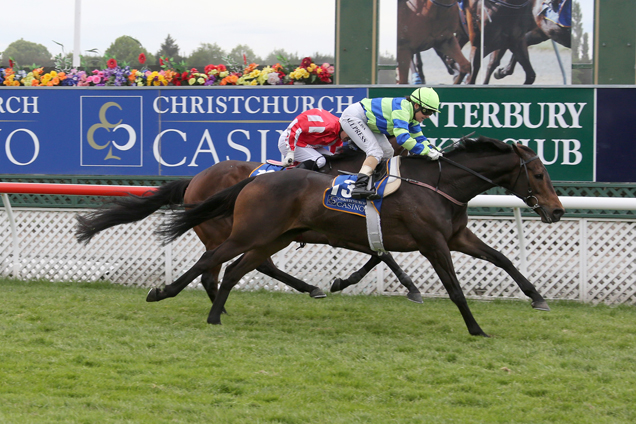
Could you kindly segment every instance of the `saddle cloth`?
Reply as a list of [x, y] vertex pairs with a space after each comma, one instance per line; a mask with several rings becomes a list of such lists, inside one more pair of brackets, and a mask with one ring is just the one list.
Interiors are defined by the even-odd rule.
[[[325, 190], [323, 198], [323, 205], [329, 209], [353, 214], [361, 216], [366, 216], [365, 208], [367, 205], [367, 200], [359, 199], [352, 199], [351, 194], [357, 180], [357, 175], [341, 175], [334, 178], [331, 187]], [[396, 191], [401, 184], [400, 174], [399, 170], [400, 158], [401, 157], [397, 156], [386, 162], [386, 172], [380, 180], [375, 182], [376, 191], [380, 196], [380, 198], [369, 202], [373, 205], [377, 214], [380, 212], [383, 199]]]

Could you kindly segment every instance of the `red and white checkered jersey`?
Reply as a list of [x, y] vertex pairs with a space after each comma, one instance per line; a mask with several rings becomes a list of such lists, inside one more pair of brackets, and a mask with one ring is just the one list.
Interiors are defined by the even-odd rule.
[[290, 124], [285, 131], [284, 135], [286, 145], [293, 151], [296, 147], [319, 146], [328, 146], [333, 153], [337, 147], [342, 146], [342, 140], [338, 137], [341, 130], [339, 118], [324, 110], [320, 109], [310, 109], [297, 116]]

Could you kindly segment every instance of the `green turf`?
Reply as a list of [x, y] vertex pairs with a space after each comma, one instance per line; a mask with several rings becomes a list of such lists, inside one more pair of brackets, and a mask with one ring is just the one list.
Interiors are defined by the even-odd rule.
[[232, 292], [221, 327], [205, 324], [210, 304], [202, 291], [187, 290], [178, 297], [157, 303], [145, 303], [146, 290], [98, 284], [1, 281], [0, 286], [0, 423], [474, 423], [636, 423], [636, 309], [551, 302], [552, 312], [533, 311], [527, 301], [469, 302], [476, 319], [491, 338], [470, 337], [456, 307], [448, 299], [425, 300], [422, 306], [400, 297], [352, 296], [332, 295], [318, 301], [305, 295], [264, 292]]

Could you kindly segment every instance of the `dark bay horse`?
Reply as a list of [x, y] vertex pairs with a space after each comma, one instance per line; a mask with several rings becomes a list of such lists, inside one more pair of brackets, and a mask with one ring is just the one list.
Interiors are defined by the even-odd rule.
[[[555, 14], [564, 14], [569, 16], [571, 21], [571, 9], [572, 5], [571, 0], [555, 0], [548, 3], [543, 0], [534, 0], [534, 4], [532, 8], [532, 15], [536, 26], [525, 35], [526, 43], [529, 46], [535, 45], [547, 40], [551, 39], [567, 48], [571, 48], [571, 26], [558, 23], [552, 19], [548, 19], [546, 6], [554, 8]], [[497, 80], [513, 74], [517, 61], [516, 56], [513, 54], [507, 66], [497, 69], [493, 75]], [[502, 57], [505, 51], [497, 54]]]
[[[459, 73], [454, 77], [454, 83], [459, 84], [470, 71], [470, 64], [463, 54], [455, 34], [462, 31], [459, 16], [458, 0], [398, 0], [397, 60], [398, 64], [399, 84], [407, 84], [409, 68], [414, 56], [419, 57], [419, 53], [433, 48], [440, 58], [449, 57], [457, 64]], [[421, 65], [418, 65], [418, 72], [421, 72]]]
[[[532, 19], [531, 8], [533, 0], [463, 0], [464, 10], [466, 16], [467, 30], [471, 47], [470, 60], [472, 67], [472, 71], [468, 84], [476, 84], [477, 76], [481, 66], [481, 57], [493, 53], [487, 69], [484, 84], [488, 84], [492, 74], [500, 62], [502, 57], [506, 50], [510, 50], [524, 69], [526, 76], [525, 84], [532, 84], [536, 78], [536, 74], [530, 62], [525, 35], [535, 24]], [[484, 11], [484, 34], [481, 33], [482, 15], [482, 7]], [[484, 52], [481, 51], [481, 42], [484, 37]]]
[[[150, 196], [131, 196], [114, 199], [108, 207], [98, 209], [82, 216], [77, 216], [76, 236], [78, 241], [88, 243], [97, 233], [114, 226], [135, 222], [146, 218], [162, 207], [199, 203], [226, 188], [232, 186], [248, 177], [253, 170], [260, 166], [261, 162], [248, 162], [232, 160], [218, 163], [201, 172], [191, 179], [175, 181], [165, 184]], [[422, 303], [421, 294], [407, 274], [399, 267], [390, 254], [379, 256], [368, 250], [372, 256], [362, 268], [344, 280], [337, 279], [339, 284], [351, 285], [357, 283], [380, 262], [385, 262], [402, 284], [408, 289], [407, 298], [418, 303]], [[194, 231], [205, 246], [206, 250], [212, 250], [228, 238], [232, 227], [231, 216], [204, 223], [195, 227]], [[255, 269], [303, 293], [309, 293], [310, 297], [319, 298], [325, 297], [324, 292], [318, 287], [306, 283], [278, 269], [269, 257]], [[339, 169], [355, 173], [360, 168], [365, 157], [364, 153], [349, 150], [345, 154], [327, 157], [327, 163], [322, 171], [331, 175], [336, 175]], [[202, 284], [213, 303], [218, 287], [218, 276], [221, 270], [221, 264], [202, 274]], [[328, 240], [321, 233], [304, 233], [299, 241], [306, 243], [328, 244]], [[391, 138], [392, 143], [395, 144], [395, 138]]]
[[[450, 252], [457, 251], [486, 260], [505, 270], [514, 278], [524, 293], [532, 299], [532, 306], [537, 309], [549, 310], [546, 302], [529, 281], [525, 279], [504, 255], [488, 246], [467, 228], [467, 201], [493, 186], [501, 186], [521, 198], [547, 223], [557, 222], [565, 212], [555, 192], [546, 169], [532, 150], [522, 145], [510, 145], [493, 139], [481, 138], [464, 142], [464, 146], [448, 154], [439, 162], [430, 162], [422, 157], [404, 157], [401, 172], [403, 177], [438, 188], [439, 192], [414, 184], [405, 184], [394, 194], [384, 199], [381, 214], [384, 247], [390, 251], [418, 251], [428, 259], [463, 317], [470, 334], [486, 336], [471, 313], [455, 273]], [[244, 254], [228, 267], [209, 315], [208, 323], [218, 324], [229, 293], [242, 276], [262, 263], [265, 259], [294, 241], [298, 235], [309, 230], [322, 233], [333, 243], [348, 243], [349, 247], [368, 245], [364, 218], [326, 209], [322, 204], [323, 193], [330, 187], [332, 177], [302, 169], [264, 175], [248, 179], [213, 196], [195, 208], [175, 214], [160, 232], [166, 240], [171, 240], [211, 218], [233, 216], [234, 221], [230, 237], [214, 250], [206, 252], [193, 267], [171, 284], [162, 289], [151, 289], [146, 301], [156, 301], [175, 296], [199, 275], [239, 255]]]

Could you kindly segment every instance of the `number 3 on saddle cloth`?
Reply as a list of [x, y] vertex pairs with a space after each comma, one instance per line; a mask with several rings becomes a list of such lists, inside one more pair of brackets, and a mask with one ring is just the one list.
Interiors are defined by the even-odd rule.
[[365, 217], [367, 224], [367, 231], [370, 248], [380, 254], [386, 252], [383, 246], [380, 221], [380, 212], [383, 198], [396, 191], [401, 183], [400, 179], [395, 177], [396, 174], [399, 178], [399, 161], [400, 157], [397, 156], [386, 162], [386, 172], [379, 181], [374, 182], [376, 191], [380, 198], [373, 201], [354, 199], [350, 196], [355, 184], [358, 175], [341, 175], [336, 177], [332, 183], [332, 187], [325, 190], [323, 198], [323, 205], [327, 208], [332, 210], [344, 212]]

